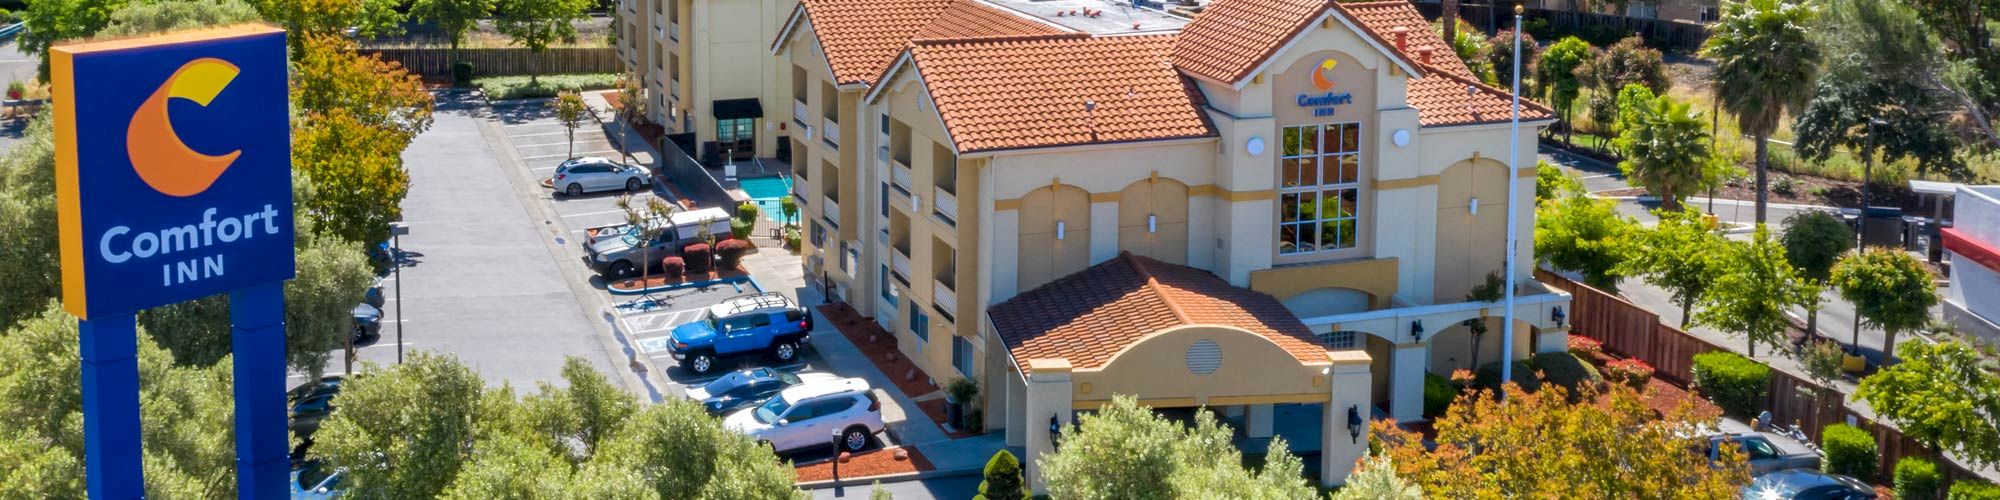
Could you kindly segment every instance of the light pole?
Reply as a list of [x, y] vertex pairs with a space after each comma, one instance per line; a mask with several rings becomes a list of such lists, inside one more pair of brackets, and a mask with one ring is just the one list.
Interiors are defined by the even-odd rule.
[[1879, 125], [1888, 125], [1882, 119], [1870, 117], [1867, 122], [1866, 146], [1861, 153], [1864, 157], [1864, 173], [1861, 187], [1859, 192], [1860, 218], [1857, 227], [1857, 250], [1862, 248], [1865, 241], [1865, 235], [1867, 226], [1868, 192], [1872, 178], [1872, 166], [1874, 162], [1875, 136], [1875, 128]]
[[403, 282], [400, 277], [401, 258], [400, 243], [400, 236], [408, 234], [409, 228], [406, 223], [391, 223], [392, 245], [391, 259], [395, 288], [395, 323], [397, 350], [397, 364], [402, 364], [404, 357], [403, 352], [404, 348], [401, 306], [402, 302], [400, 292]]
[[[1514, 11], [1514, 42], [1512, 63], [1514, 75], [1512, 89], [1511, 119], [1507, 165], [1507, 214], [1505, 251], [1504, 318], [1502, 341], [1504, 353], [1511, 353], [1514, 340], [1515, 277], [1517, 253], [1517, 206], [1519, 178], [1517, 174], [1519, 155], [1521, 34], [1523, 6], [1516, 4]], [[1500, 381], [1511, 381], [1512, 364], [1503, 354]]]

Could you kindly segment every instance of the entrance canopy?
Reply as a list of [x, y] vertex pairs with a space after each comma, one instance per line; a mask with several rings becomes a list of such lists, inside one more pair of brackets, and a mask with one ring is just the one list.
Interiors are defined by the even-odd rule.
[[741, 99], [731, 99], [717, 100], [713, 102], [713, 113], [716, 118], [725, 120], [749, 118], [762, 118], [763, 112], [759, 100], [752, 98], [745, 98]]

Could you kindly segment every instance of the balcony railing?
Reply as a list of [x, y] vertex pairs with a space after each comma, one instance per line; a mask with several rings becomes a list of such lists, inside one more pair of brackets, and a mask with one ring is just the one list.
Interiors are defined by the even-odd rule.
[[679, 39], [678, 35], [680, 30], [680, 23], [676, 22], [669, 23], [668, 38], [677, 42]]
[[910, 259], [907, 255], [907, 251], [896, 247], [891, 253], [891, 265], [892, 275], [907, 286], [909, 282], [908, 276], [910, 275]]
[[912, 171], [909, 167], [899, 162], [891, 162], [891, 172], [892, 186], [906, 196], [912, 193], [909, 188], [913, 185], [912, 176]]
[[838, 122], [830, 118], [822, 118], [822, 125], [823, 131], [821, 135], [828, 145], [838, 147], [840, 142]]
[[932, 297], [933, 305], [948, 316], [955, 316], [957, 311], [956, 306], [956, 295], [952, 285], [944, 281], [934, 280]]
[[793, 104], [794, 122], [801, 128], [807, 127], [810, 122], [807, 112], [809, 108], [804, 101], [795, 100]]
[[795, 173], [791, 187], [791, 193], [796, 202], [802, 209], [807, 208], [812, 197], [806, 194], [810, 192], [808, 181]]
[[956, 196], [941, 187], [934, 187], [933, 194], [933, 205], [935, 213], [945, 218], [949, 222], [955, 225], [955, 222], [958, 217]]
[[837, 201], [831, 196], [822, 197], [821, 216], [830, 225], [837, 228], [841, 220], [841, 215], [840, 208]]

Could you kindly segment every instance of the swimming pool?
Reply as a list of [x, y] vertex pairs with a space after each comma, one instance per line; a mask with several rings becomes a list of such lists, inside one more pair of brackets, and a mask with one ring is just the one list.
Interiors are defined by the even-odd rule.
[[783, 214], [781, 204], [781, 200], [790, 196], [792, 180], [787, 176], [765, 176], [767, 177], [744, 178], [739, 180], [738, 184], [745, 194], [750, 197], [752, 202], [759, 206], [760, 211], [767, 220], [782, 223]]

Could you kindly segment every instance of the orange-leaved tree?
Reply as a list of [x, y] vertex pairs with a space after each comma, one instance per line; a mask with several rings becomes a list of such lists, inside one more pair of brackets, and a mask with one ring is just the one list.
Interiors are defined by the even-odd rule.
[[1586, 394], [1582, 402], [1571, 404], [1560, 386], [1546, 383], [1540, 391], [1528, 393], [1509, 382], [1504, 403], [1489, 391], [1467, 391], [1434, 423], [1436, 450], [1427, 450], [1421, 436], [1383, 420], [1373, 424], [1375, 448], [1390, 458], [1400, 477], [1422, 488], [1425, 495], [1434, 498], [1623, 498], [1631, 499], [1734, 498], [1750, 478], [1742, 455], [1729, 446], [1713, 462], [1707, 452], [1708, 441], [1696, 429], [1718, 417], [1686, 401], [1660, 416], [1633, 389], [1613, 383], [1604, 394]]

